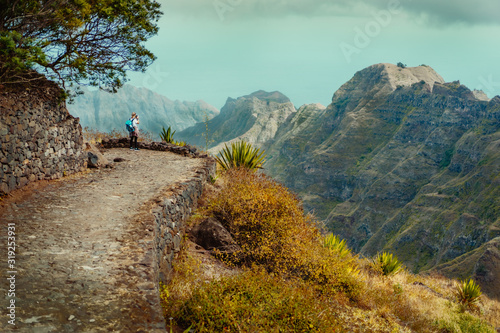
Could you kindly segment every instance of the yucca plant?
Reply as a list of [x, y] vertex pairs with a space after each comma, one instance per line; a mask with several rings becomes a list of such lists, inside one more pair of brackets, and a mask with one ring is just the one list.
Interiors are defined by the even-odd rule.
[[388, 253], [384, 252], [376, 255], [373, 260], [376, 267], [380, 269], [383, 275], [387, 276], [396, 274], [400, 272], [403, 268], [402, 264], [395, 255]]
[[172, 133], [171, 127], [170, 125], [166, 131], [164, 127], [162, 127], [162, 132], [159, 133], [161, 140], [167, 143], [175, 143], [173, 136], [174, 135], [176, 131], [173, 131]]
[[482, 292], [480, 286], [472, 279], [464, 280], [459, 282], [456, 286], [455, 295], [459, 304], [464, 308], [473, 309], [477, 308], [477, 303], [479, 302]]
[[159, 135], [162, 141], [173, 144], [179, 146], [184, 146], [187, 144], [184, 142], [179, 142], [174, 140], [173, 137], [176, 131], [174, 129], [173, 133], [170, 125], [166, 131], [164, 127], [162, 127], [162, 131]]
[[323, 246], [338, 254], [342, 259], [351, 253], [351, 251], [347, 246], [345, 239], [340, 239], [340, 237], [336, 235], [334, 235], [330, 233], [323, 239]]
[[226, 143], [224, 147], [215, 158], [220, 166], [224, 170], [230, 170], [228, 169], [243, 167], [252, 170], [261, 169], [265, 161], [265, 156], [264, 151], [259, 151], [261, 149], [253, 148], [251, 144], [246, 142], [242, 140], [243, 141], [235, 142], [231, 143], [231, 147], [228, 147]]

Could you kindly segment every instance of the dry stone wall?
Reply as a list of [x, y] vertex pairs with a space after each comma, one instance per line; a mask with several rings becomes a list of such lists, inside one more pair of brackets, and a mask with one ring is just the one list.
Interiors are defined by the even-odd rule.
[[60, 89], [53, 83], [44, 81], [38, 88], [24, 89], [18, 89], [14, 91], [0, 91], [0, 195], [8, 193], [15, 189], [21, 188], [29, 182], [46, 179], [54, 179], [86, 169], [87, 157], [83, 150], [83, 143], [82, 130], [78, 119], [70, 115], [66, 108], [65, 102], [60, 99]]
[[213, 159], [208, 159], [205, 167], [197, 171], [197, 176], [179, 185], [172, 195], [162, 201], [153, 211], [155, 219], [155, 228], [154, 251], [156, 259], [155, 275], [159, 282], [167, 284], [171, 281], [172, 275], [172, 264], [175, 262], [176, 254], [180, 251], [185, 233], [185, 221], [191, 216], [192, 212], [196, 207], [205, 185], [210, 176], [215, 174], [215, 163]]

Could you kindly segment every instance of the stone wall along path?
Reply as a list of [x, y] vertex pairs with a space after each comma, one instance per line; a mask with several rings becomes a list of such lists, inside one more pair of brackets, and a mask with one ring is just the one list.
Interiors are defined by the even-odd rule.
[[[162, 198], [168, 197], [168, 192], [195, 177], [207, 164], [207, 160], [185, 157], [168, 152], [144, 150], [111, 149], [104, 154], [110, 162], [119, 157], [126, 161], [114, 164], [115, 168], [98, 170], [46, 183], [33, 183], [0, 202], [1, 243], [3, 248], [1, 284], [1, 305], [0, 332], [165, 332], [165, 327], [159, 306], [157, 286], [151, 266], [151, 235], [155, 228], [142, 220]], [[14, 223], [16, 232], [15, 285], [15, 325], [8, 324], [7, 307], [9, 303], [7, 273], [7, 223]]]

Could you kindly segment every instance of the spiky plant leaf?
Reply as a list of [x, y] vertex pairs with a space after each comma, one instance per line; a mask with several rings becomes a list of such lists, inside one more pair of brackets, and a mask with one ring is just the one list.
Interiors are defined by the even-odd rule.
[[351, 251], [347, 246], [345, 239], [340, 239], [340, 237], [336, 235], [334, 235], [330, 233], [323, 240], [323, 246], [335, 252], [339, 255], [339, 257], [343, 258], [350, 254], [352, 252]]
[[476, 308], [482, 294], [481, 287], [472, 279], [464, 280], [457, 284], [456, 287], [455, 295], [459, 304], [465, 308], [472, 309]]
[[261, 169], [265, 161], [265, 156], [264, 151], [260, 151], [260, 149], [254, 148], [251, 144], [246, 142], [242, 140], [243, 141], [235, 142], [231, 143], [231, 147], [228, 147], [226, 143], [225, 146], [219, 153], [215, 158], [218, 163], [223, 170], [230, 170], [228, 169], [243, 167], [252, 170]]
[[171, 127], [170, 125], [166, 131], [164, 127], [162, 127], [162, 132], [159, 133], [160, 137], [164, 142], [169, 143], [176, 144], [176, 143], [173, 138], [173, 134], [174, 135], [176, 131], [173, 131], [172, 133]]
[[403, 268], [402, 264], [395, 255], [385, 252], [378, 254], [374, 259], [374, 265], [381, 269], [384, 276], [394, 275], [400, 272]]

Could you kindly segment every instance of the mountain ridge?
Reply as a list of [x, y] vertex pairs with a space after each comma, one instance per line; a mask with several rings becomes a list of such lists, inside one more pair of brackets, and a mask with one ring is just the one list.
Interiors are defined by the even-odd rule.
[[175, 130], [182, 130], [204, 120], [219, 114], [219, 110], [202, 100], [193, 102], [173, 100], [145, 88], [124, 85], [115, 95], [102, 91], [94, 91], [84, 90], [84, 94], [76, 97], [73, 104], [67, 105], [70, 113], [80, 118], [82, 126], [106, 132], [116, 129], [120, 130], [125, 129], [124, 124], [133, 112], [139, 113], [141, 122], [140, 129], [157, 136], [163, 127], [171, 126]]
[[[414, 272], [433, 270], [480, 247], [500, 235], [500, 204], [499, 200], [500, 140], [499, 124], [500, 116], [500, 96], [489, 99], [480, 91], [472, 91], [458, 81], [446, 82], [430, 66], [402, 67], [389, 64], [375, 64], [360, 71], [334, 93], [331, 104], [326, 107], [310, 104], [291, 112], [268, 139], [259, 141], [254, 137], [254, 141], [267, 152], [266, 172], [297, 193], [304, 201], [305, 208], [324, 220], [328, 229], [344, 238], [353, 249], [368, 257], [383, 250], [395, 253]], [[216, 137], [212, 147], [220, 148], [225, 143], [240, 139], [251, 133], [246, 129], [239, 133]], [[225, 107], [231, 107], [229, 122], [235, 123], [241, 114], [232, 98]], [[274, 103], [271, 109], [265, 110], [268, 114], [287, 103]], [[226, 121], [221, 111], [218, 128], [223, 128]], [[250, 104], [246, 104], [246, 114], [252, 113]], [[477, 266], [472, 274], [483, 274]], [[499, 278], [498, 272], [488, 272]]]
[[[278, 129], [287, 119], [292, 114], [296, 112], [295, 108], [288, 98], [279, 92], [267, 92], [260, 90], [251, 94], [234, 99], [229, 97], [226, 103], [221, 110], [219, 115], [210, 120], [205, 123], [200, 123], [192, 127], [178, 133], [177, 136], [180, 140], [184, 140], [201, 147], [209, 148], [211, 152], [216, 152], [222, 148], [224, 143], [228, 143], [243, 139], [258, 147], [269, 140], [273, 139]], [[208, 126], [209, 130], [208, 137], [206, 131]]]

